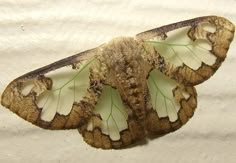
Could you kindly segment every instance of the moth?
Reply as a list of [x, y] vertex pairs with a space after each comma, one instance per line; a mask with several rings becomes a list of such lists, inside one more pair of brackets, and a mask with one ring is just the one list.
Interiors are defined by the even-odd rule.
[[205, 16], [179, 22], [146, 31], [138, 34], [134, 37], [122, 37], [116, 38], [96, 48], [88, 50], [53, 63], [46, 66], [30, 72], [13, 80], [6, 88], [1, 97], [1, 104], [25, 120], [35, 125], [45, 129], [57, 130], [64, 129], [77, 129], [87, 143], [96, 148], [111, 149], [111, 148], [118, 149], [133, 145], [150, 137], [158, 137], [174, 131], [178, 129], [185, 124], [192, 117], [197, 106], [197, 93], [194, 86], [199, 84], [210, 78], [216, 71], [225, 59], [231, 42], [234, 36], [235, 27], [230, 21], [222, 17], [214, 16]]

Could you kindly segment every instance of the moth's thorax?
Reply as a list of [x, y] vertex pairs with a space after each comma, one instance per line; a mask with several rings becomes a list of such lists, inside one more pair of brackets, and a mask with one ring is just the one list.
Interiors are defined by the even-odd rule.
[[145, 52], [142, 41], [138, 41], [133, 38], [125, 37], [120, 37], [122, 38], [117, 38], [113, 40], [107, 44], [102, 47], [102, 52], [101, 59], [104, 64], [108, 73], [107, 79], [107, 83], [111, 85], [117, 89], [120, 93], [123, 100], [132, 110], [139, 119], [143, 119], [145, 116], [145, 98], [147, 90], [146, 82], [146, 78], [148, 74], [149, 70], [147, 68], [148, 63], [144, 60], [142, 56]]

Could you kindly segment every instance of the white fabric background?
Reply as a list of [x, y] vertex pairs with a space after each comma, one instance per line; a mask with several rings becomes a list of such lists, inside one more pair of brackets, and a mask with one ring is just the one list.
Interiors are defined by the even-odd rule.
[[[194, 1], [186, 0], [178, 1], [166, 0], [162, 1], [142, 0], [89, 0], [85, 1], [72, 0], [68, 1], [52, 0], [43, 1], [39, 0], [0, 0], [0, 92], [2, 92], [9, 82], [15, 78], [29, 71], [84, 50], [95, 47], [117, 36], [131, 36], [148, 29], [175, 22], [204, 15], [217, 15], [225, 17], [236, 23], [236, 0], [202, 0]], [[222, 163], [221, 162], [233, 163], [236, 159], [236, 56], [235, 39], [228, 53], [228, 57], [216, 74], [208, 81], [197, 87], [199, 96], [198, 108], [193, 118], [181, 129], [164, 137], [152, 140], [148, 144], [122, 150], [104, 150], [92, 148], [86, 144], [76, 130], [60, 131], [52, 131], [44, 130], [34, 126], [18, 117], [0, 105], [0, 162], [105, 162], [113, 163], [120, 162], [140, 163], [147, 162], [173, 162], [177, 163], [192, 162]]]

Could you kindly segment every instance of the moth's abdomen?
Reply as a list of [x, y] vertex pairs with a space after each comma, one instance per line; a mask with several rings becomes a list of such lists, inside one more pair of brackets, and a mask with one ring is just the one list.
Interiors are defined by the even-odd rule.
[[101, 59], [106, 65], [108, 74], [107, 77], [107, 82], [118, 90], [124, 103], [128, 105], [136, 115], [138, 119], [144, 119], [146, 114], [145, 109], [145, 97], [147, 89], [146, 78], [150, 70], [145, 67], [149, 67], [143, 59], [141, 55], [144, 51], [142, 43], [137, 41], [132, 38], [118, 38], [113, 40], [103, 47], [103, 50], [102, 54]]

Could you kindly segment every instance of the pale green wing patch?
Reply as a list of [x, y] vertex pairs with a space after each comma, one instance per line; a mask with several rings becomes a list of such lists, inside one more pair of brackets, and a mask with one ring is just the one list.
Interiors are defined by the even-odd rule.
[[79, 69], [72, 69], [69, 67], [64, 67], [55, 71], [50, 72], [47, 74], [45, 74], [45, 76], [51, 79], [53, 83], [52, 88], [51, 90], [47, 90], [42, 94], [39, 97], [36, 102], [38, 107], [43, 109], [42, 110], [41, 115], [41, 119], [45, 121], [51, 121], [54, 117], [56, 113], [60, 114], [61, 115], [67, 115], [71, 112], [72, 108], [74, 102], [78, 102], [81, 101], [89, 87], [89, 67], [90, 63], [94, 60], [92, 60], [82, 63]]
[[[187, 35], [189, 28], [187, 27], [179, 29], [175, 30], [168, 33], [168, 37], [164, 40], [159, 39], [152, 39], [145, 42], [153, 44], [155, 48], [161, 56], [165, 58], [167, 62], [171, 63], [172, 64], [176, 67], [184, 66], [185, 65], [194, 70], [195, 70], [199, 69], [202, 65], [203, 62], [207, 65], [212, 66], [216, 61], [217, 57], [213, 54], [211, 52], [212, 49], [211, 44], [209, 41], [201, 39], [192, 41]], [[210, 28], [210, 31], [214, 31], [214, 28]]]
[[185, 86], [170, 78], [159, 71], [159, 70], [155, 69], [150, 72], [147, 82], [149, 93], [150, 108], [147, 112], [146, 121], [146, 128], [150, 136], [160, 136], [174, 131], [178, 129], [185, 124], [192, 117], [197, 106], [197, 94], [195, 88], [192, 86]]
[[47, 90], [42, 94], [39, 97], [36, 102], [38, 107], [43, 109], [42, 110], [41, 115], [41, 119], [45, 121], [51, 121], [54, 117], [56, 113], [57, 113], [61, 115], [67, 115], [71, 112], [73, 103], [81, 101], [89, 87], [89, 65], [92, 61], [84, 63], [83, 63], [79, 69], [72, 69], [69, 67], [64, 67], [55, 71], [50, 72], [47, 74], [45, 76], [51, 79], [53, 83], [53, 85], [51, 90]]
[[92, 118], [88, 124], [87, 129], [88, 131], [92, 131], [97, 128], [99, 128], [103, 134], [108, 135], [112, 141], [120, 140], [121, 137], [120, 132], [124, 130], [128, 129], [127, 118], [128, 120], [128, 115], [124, 105], [118, 92], [118, 91], [110, 86], [104, 86], [102, 93], [94, 110], [94, 114], [98, 117], [100, 117], [100, 121], [99, 124], [96, 120], [96, 124]]
[[[179, 119], [178, 118], [178, 113], [181, 107], [181, 105], [178, 100], [175, 96], [174, 92], [178, 86], [177, 82], [173, 80], [162, 74], [162, 73], [155, 69], [156, 70], [151, 71], [147, 82], [149, 91], [151, 98], [151, 102], [154, 110], [156, 111], [159, 118], [167, 117], [168, 118], [170, 122], [174, 122]], [[184, 98], [188, 99], [190, 95], [186, 92], [182, 91], [181, 93]]]

